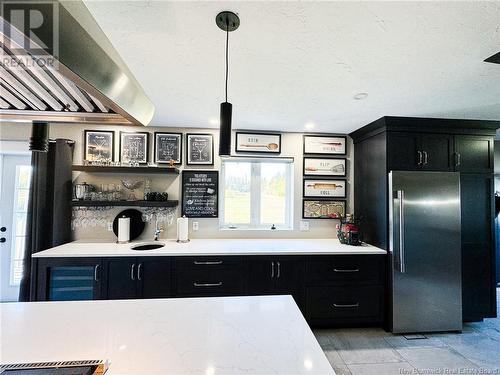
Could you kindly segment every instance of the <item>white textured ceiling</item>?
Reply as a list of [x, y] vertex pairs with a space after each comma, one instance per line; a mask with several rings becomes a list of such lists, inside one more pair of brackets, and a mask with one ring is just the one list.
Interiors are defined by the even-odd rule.
[[[224, 57], [225, 34], [215, 25], [215, 17], [220, 10], [236, 11], [241, 19], [241, 27], [230, 35], [230, 68], [229, 101], [233, 103], [233, 127], [243, 129], [302, 131], [307, 121], [316, 124], [314, 131], [331, 132], [349, 132], [384, 115], [500, 119], [500, 65], [484, 63], [484, 59], [500, 51], [500, 2], [270, 2], [85, 1], [89, 9], [156, 106], [156, 113], [151, 126], [216, 127], [209, 121], [218, 118], [220, 103], [223, 99]], [[354, 100], [353, 96], [361, 91], [370, 94], [365, 100]]]

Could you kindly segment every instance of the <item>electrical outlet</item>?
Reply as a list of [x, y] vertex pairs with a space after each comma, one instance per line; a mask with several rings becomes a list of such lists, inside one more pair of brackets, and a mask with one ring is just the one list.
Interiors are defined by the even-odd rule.
[[109, 231], [113, 231], [113, 223], [110, 221], [108, 221], [107, 226], [107, 230]]
[[309, 231], [309, 222], [307, 221], [300, 221], [300, 231]]
[[192, 223], [192, 227], [193, 231], [198, 231], [199, 229], [199, 222], [197, 221], [193, 221]]

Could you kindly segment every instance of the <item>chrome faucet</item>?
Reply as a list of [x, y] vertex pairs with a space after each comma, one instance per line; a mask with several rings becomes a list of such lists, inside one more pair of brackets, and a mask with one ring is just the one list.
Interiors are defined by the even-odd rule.
[[158, 223], [158, 217], [159, 216], [155, 215], [155, 226], [154, 237], [154, 241], [158, 241], [159, 239], [159, 235], [164, 231], [163, 228], [159, 228]]

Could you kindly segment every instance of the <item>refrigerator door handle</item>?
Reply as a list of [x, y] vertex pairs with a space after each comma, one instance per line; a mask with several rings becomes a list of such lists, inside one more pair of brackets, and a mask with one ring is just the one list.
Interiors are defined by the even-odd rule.
[[405, 230], [404, 215], [404, 190], [398, 190], [397, 195], [399, 202], [399, 248], [400, 272], [405, 274], [405, 248], [404, 250], [405, 241], [404, 228]]

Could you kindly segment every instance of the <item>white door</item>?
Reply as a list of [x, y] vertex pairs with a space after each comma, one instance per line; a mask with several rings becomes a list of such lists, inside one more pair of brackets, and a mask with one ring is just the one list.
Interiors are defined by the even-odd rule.
[[11, 155], [0, 155], [0, 173], [1, 177], [0, 186], [0, 300], [1, 302], [18, 300], [20, 282], [22, 275], [22, 261], [24, 253], [29, 188], [31, 180], [31, 161], [29, 156]]

